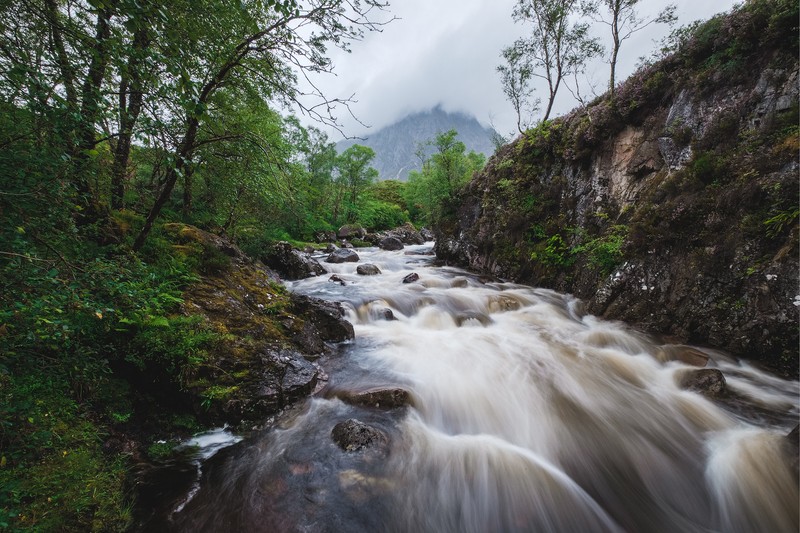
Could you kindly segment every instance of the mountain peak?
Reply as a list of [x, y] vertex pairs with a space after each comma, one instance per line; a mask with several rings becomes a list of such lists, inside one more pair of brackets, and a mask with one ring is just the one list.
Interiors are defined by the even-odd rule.
[[[411, 114], [386, 127], [372, 133], [362, 140], [347, 139], [337, 143], [337, 149], [340, 153], [356, 143], [370, 147], [377, 153], [373, 165], [379, 172], [379, 180], [393, 179], [405, 181], [410, 171], [421, 169], [421, 162], [417, 154], [419, 147], [434, 139], [438, 134], [454, 129], [458, 132], [458, 139], [466, 145], [467, 149], [490, 156], [494, 151], [492, 140], [493, 130], [482, 126], [474, 116], [461, 112], [446, 112], [440, 104], [431, 109]], [[425, 151], [427, 156], [433, 151], [429, 145]]]

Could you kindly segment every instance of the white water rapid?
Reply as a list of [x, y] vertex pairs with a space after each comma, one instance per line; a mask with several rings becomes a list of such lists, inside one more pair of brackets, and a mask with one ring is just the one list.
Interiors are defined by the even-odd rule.
[[[666, 346], [621, 324], [603, 321], [583, 313], [580, 302], [569, 296], [515, 284], [488, 282], [458, 269], [431, 267], [430, 244], [393, 252], [359, 248], [360, 264], [373, 263], [383, 273], [367, 277], [356, 273], [357, 263], [324, 266], [344, 280], [345, 286], [328, 280], [330, 274], [289, 284], [292, 290], [344, 303], [357, 338], [324, 364], [331, 377], [325, 390], [284, 416], [277, 427], [254, 434], [208, 459], [193, 498], [158, 527], [175, 531], [562, 532], [620, 531], [639, 532], [798, 532], [798, 483], [786, 434], [797, 424], [800, 388], [797, 381], [786, 381], [712, 351], [693, 348], [710, 356], [708, 366], [722, 370], [729, 391], [716, 401], [676, 384], [693, 367], [664, 355], [682, 348]], [[346, 453], [333, 442], [330, 431], [338, 422], [353, 418], [382, 431], [389, 437], [386, 447]], [[376, 387], [398, 387], [410, 392], [411, 407], [390, 409], [351, 405], [339, 399], [344, 391], [362, 391]], [[419, 281], [403, 284], [403, 278], [415, 271]], [[385, 319], [389, 308], [395, 320]]]

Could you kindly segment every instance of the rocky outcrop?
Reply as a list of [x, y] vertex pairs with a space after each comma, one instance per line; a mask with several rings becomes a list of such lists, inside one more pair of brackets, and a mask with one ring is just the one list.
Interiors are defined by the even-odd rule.
[[303, 279], [308, 277], [322, 275], [327, 271], [314, 259], [307, 254], [296, 249], [290, 244], [286, 242], [279, 242], [269, 250], [264, 258], [265, 264], [280, 274], [284, 279], [291, 280]]
[[272, 413], [312, 393], [326, 376], [313, 360], [333, 351], [333, 344], [353, 338], [353, 326], [343, 319], [344, 312], [339, 304], [287, 292], [274, 272], [260, 263], [245, 256], [237, 247], [226, 240], [193, 227], [181, 224], [169, 224], [164, 231], [189, 253], [196, 248], [217, 251], [201, 255], [216, 258], [215, 252], [227, 258], [225, 262], [214, 258], [218, 267], [202, 275], [184, 294], [183, 314], [198, 317], [205, 328], [216, 334], [216, 339], [206, 352], [194, 375], [187, 376], [184, 388], [199, 419], [209, 423], [239, 424], [244, 421], [262, 422]]
[[463, 191], [457, 214], [437, 228], [436, 254], [441, 260], [466, 266], [481, 273], [569, 292], [585, 300], [590, 313], [631, 323], [651, 332], [670, 335], [677, 342], [708, 345], [760, 361], [790, 375], [798, 373], [798, 196], [798, 112], [797, 7], [785, 2], [779, 13], [763, 2], [749, 2], [730, 15], [715, 19], [682, 44], [677, 53], [640, 71], [618, 89], [615, 102], [603, 98], [562, 118], [540, 125], [501, 149]]

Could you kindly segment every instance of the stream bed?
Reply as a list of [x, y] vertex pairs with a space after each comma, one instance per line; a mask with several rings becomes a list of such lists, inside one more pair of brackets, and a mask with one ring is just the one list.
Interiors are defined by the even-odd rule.
[[[459, 269], [434, 266], [430, 243], [393, 252], [359, 248], [360, 263], [323, 264], [332, 273], [288, 284], [292, 291], [342, 302], [355, 329], [356, 340], [341, 346], [337, 355], [322, 361], [330, 379], [321, 392], [280, 415], [271, 427], [240, 438], [224, 432], [213, 433], [213, 452], [194, 456], [192, 488], [141, 530], [197, 531], [402, 532], [628, 531], [633, 532], [798, 531], [798, 481], [787, 457], [792, 454], [786, 436], [798, 422], [800, 386], [709, 349], [664, 344], [625, 325], [585, 315], [579, 300], [552, 291], [487, 280]], [[381, 438], [357, 451], [345, 451], [331, 439], [334, 426], [354, 418]], [[714, 398], [683, 387], [701, 363], [724, 374], [727, 391]], [[407, 406], [355, 405], [344, 398], [374, 389], [401, 389], [408, 392]], [[382, 273], [368, 276], [356, 274], [358, 264], [375, 264]], [[415, 282], [402, 282], [411, 273], [419, 275]], [[345, 284], [328, 280], [335, 273]]]

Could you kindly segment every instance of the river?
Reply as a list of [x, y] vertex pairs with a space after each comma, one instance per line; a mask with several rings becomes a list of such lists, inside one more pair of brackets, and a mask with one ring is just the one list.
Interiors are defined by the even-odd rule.
[[[378, 265], [381, 275], [356, 275], [356, 263], [324, 266], [344, 280], [345, 285], [329, 281], [327, 275], [288, 284], [293, 291], [343, 302], [357, 337], [324, 362], [329, 378], [323, 391], [280, 416], [272, 427], [240, 438], [224, 432], [211, 440], [215, 451], [198, 456], [199, 479], [163, 522], [150, 527], [175, 531], [432, 532], [595, 531], [666, 532], [798, 532], [798, 492], [797, 476], [785, 460], [786, 435], [798, 422], [800, 386], [713, 351], [695, 347], [687, 353], [711, 356], [708, 366], [723, 371], [729, 393], [717, 401], [676, 385], [692, 367], [669, 356], [683, 348], [666, 345], [621, 323], [607, 322], [585, 314], [579, 301], [570, 296], [521, 285], [489, 281], [455, 268], [433, 266], [430, 243], [395, 252], [359, 248], [360, 262]], [[386, 441], [356, 452], [344, 452], [330, 438], [334, 425], [354, 418], [384, 433]], [[350, 405], [340, 397], [376, 387], [398, 387], [410, 392], [411, 406], [391, 409]], [[420, 275], [415, 283], [402, 283], [411, 272]]]

